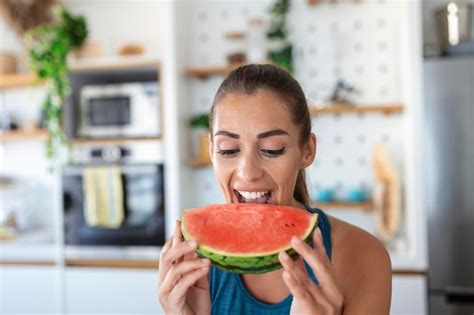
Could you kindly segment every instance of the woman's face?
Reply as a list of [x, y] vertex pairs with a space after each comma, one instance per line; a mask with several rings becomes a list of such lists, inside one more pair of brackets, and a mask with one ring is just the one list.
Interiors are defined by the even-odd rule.
[[303, 207], [293, 198], [298, 171], [307, 167], [313, 162], [315, 156], [316, 138], [312, 133], [307, 145], [299, 146], [300, 127], [294, 124], [291, 119], [291, 114], [283, 100], [279, 98], [277, 94], [263, 90], [259, 90], [253, 95], [248, 95], [241, 93], [232, 93], [224, 97], [216, 106], [214, 110], [213, 129], [213, 137], [210, 147], [214, 170], [217, 179], [226, 197], [228, 203], [265, 203]]

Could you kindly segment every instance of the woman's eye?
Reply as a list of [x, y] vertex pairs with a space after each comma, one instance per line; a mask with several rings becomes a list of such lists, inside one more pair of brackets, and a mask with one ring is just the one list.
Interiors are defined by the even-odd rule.
[[240, 151], [239, 149], [235, 149], [225, 150], [219, 149], [217, 153], [227, 157], [233, 156], [234, 155]]
[[262, 149], [261, 151], [266, 155], [270, 157], [276, 157], [282, 155], [285, 151], [285, 147], [282, 148], [278, 150], [272, 150]]

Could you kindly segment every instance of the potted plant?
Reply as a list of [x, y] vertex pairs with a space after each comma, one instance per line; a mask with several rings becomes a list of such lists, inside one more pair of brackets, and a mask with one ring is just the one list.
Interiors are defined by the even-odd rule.
[[51, 23], [42, 24], [26, 32], [24, 40], [28, 50], [32, 69], [40, 80], [45, 82], [47, 91], [42, 107], [44, 118], [44, 125], [48, 132], [48, 138], [46, 144], [46, 153], [50, 162], [51, 169], [63, 160], [60, 154], [61, 148], [69, 148], [67, 138], [63, 130], [62, 121], [63, 106], [67, 97], [70, 92], [70, 85], [68, 79], [69, 70], [67, 61], [69, 53], [74, 49], [79, 48], [84, 42], [87, 36], [87, 30], [85, 18], [81, 16], [73, 16], [61, 6], [55, 6], [53, 9], [55, 20]]
[[292, 45], [287, 36], [287, 27], [286, 22], [287, 16], [290, 6], [290, 0], [275, 0], [270, 8], [270, 28], [267, 33], [267, 37], [271, 42], [272, 49], [269, 51], [268, 56], [272, 63], [293, 74]]
[[194, 157], [202, 161], [206, 161], [210, 159], [208, 147], [209, 143], [209, 114], [199, 114], [192, 117], [189, 122], [191, 129], [192, 153]]

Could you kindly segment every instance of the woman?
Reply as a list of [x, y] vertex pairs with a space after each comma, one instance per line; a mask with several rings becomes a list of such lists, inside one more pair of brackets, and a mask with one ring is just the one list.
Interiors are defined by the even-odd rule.
[[316, 137], [311, 131], [311, 121], [305, 96], [298, 82], [287, 73], [272, 65], [248, 65], [236, 69], [224, 80], [216, 94], [211, 111], [210, 151], [215, 174], [228, 203], [253, 202], [288, 205], [319, 213], [320, 223], [313, 237], [313, 248], [294, 239], [291, 244], [302, 257], [293, 262], [283, 251], [278, 257], [284, 268], [264, 274], [249, 274], [241, 275], [225, 272], [210, 265], [209, 260], [199, 258], [193, 253], [197, 245], [193, 242], [184, 242], [177, 222], [173, 239], [166, 243], [161, 254], [158, 284], [158, 294], [161, 305], [167, 314], [300, 314], [389, 314], [391, 291], [391, 265], [389, 255], [379, 241], [368, 233], [354, 226], [325, 214], [321, 210], [309, 208], [309, 200], [305, 180], [304, 169], [314, 162], [317, 142]]

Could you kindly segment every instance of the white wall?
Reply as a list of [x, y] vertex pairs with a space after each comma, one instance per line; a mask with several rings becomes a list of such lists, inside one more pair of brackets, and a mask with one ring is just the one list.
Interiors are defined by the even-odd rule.
[[[294, 48], [295, 75], [310, 102], [327, 101], [338, 79], [345, 79], [360, 92], [352, 98], [355, 103], [378, 104], [399, 103], [404, 106], [404, 113], [390, 116], [379, 114], [341, 115], [329, 115], [312, 118], [313, 130], [318, 136], [318, 149], [316, 161], [307, 170], [308, 185], [312, 198], [319, 187], [336, 188], [337, 198], [344, 198], [350, 188], [365, 187], [370, 195], [374, 180], [372, 161], [372, 147], [377, 142], [384, 143], [391, 154], [403, 182], [404, 204], [400, 232], [394, 245], [410, 261], [405, 264], [395, 258], [395, 265], [425, 267], [423, 207], [417, 187], [421, 184], [417, 171], [416, 155], [420, 121], [419, 109], [422, 105], [420, 96], [421, 46], [420, 1], [364, 1], [360, 4], [345, 2], [334, 4], [324, 3], [310, 7], [306, 1], [293, 1], [288, 17], [289, 30]], [[207, 66], [224, 65], [231, 44], [224, 38], [227, 31], [246, 31], [248, 17], [263, 16], [268, 24], [267, 12], [271, 1], [179, 1], [179, 6], [186, 10], [189, 18], [181, 21], [177, 27], [185, 27], [186, 36], [180, 32], [177, 38], [180, 63], [189, 66]], [[189, 180], [191, 189], [181, 194], [183, 208], [224, 202], [224, 198], [216, 182], [212, 168], [192, 169], [184, 163], [192, 154], [188, 127], [186, 144], [180, 151], [182, 168], [190, 172]], [[178, 94], [188, 97], [179, 101], [179, 108], [186, 108], [186, 113], [178, 124], [186, 126], [191, 115], [209, 111], [213, 97], [224, 76], [213, 76], [206, 80], [187, 78], [182, 74], [184, 79], [180, 81]], [[323, 209], [331, 214], [377, 235], [377, 229], [373, 214], [360, 211]]]
[[66, 8], [70, 9], [75, 14], [80, 14], [86, 17], [89, 31], [89, 35], [88, 39], [102, 43], [104, 55], [111, 55], [115, 54], [118, 47], [125, 42], [132, 42], [144, 45], [146, 49], [146, 53], [161, 58], [163, 49], [162, 44], [162, 39], [166, 30], [163, 23], [162, 7], [165, 1], [155, 0], [138, 0], [134, 1], [128, 0], [103, 1], [91, 0], [64, 0], [63, 2]]

